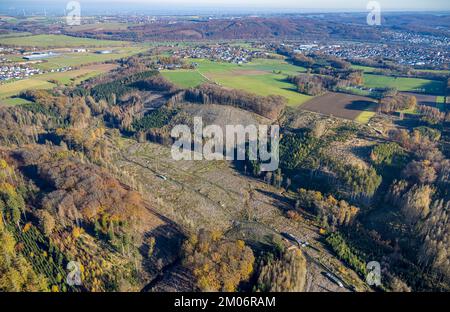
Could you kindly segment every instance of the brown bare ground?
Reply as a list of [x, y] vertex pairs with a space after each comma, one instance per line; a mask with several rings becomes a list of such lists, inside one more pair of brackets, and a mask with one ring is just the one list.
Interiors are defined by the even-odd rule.
[[375, 103], [375, 101], [367, 97], [338, 93], [331, 92], [315, 98], [307, 102], [301, 106], [301, 109], [338, 117], [352, 120], [356, 119], [362, 112], [366, 110]]
[[[115, 158], [115, 164], [130, 176], [133, 181], [139, 181], [139, 187], [146, 199], [150, 198], [154, 210], [174, 221], [187, 232], [194, 232], [201, 228], [218, 230], [225, 232], [239, 223], [250, 218], [252, 223], [268, 228], [271, 233], [287, 232], [305, 239], [317, 249], [302, 250], [308, 257], [308, 280], [306, 291], [349, 291], [337, 286], [321, 273], [331, 269], [334, 273], [345, 266], [324, 246], [317, 226], [310, 222], [306, 214], [301, 224], [285, 217], [285, 212], [291, 205], [284, 192], [262, 182], [240, 174], [234, 169], [232, 164], [225, 161], [175, 161], [171, 156], [171, 148], [151, 143], [136, 143], [130, 140], [121, 140], [114, 145], [121, 146]], [[160, 283], [153, 283], [147, 290], [177, 290], [178, 286], [174, 288], [177, 278], [183, 285], [188, 277], [176, 266], [164, 271], [165, 275]], [[366, 288], [355, 273], [346, 268], [346, 274], [340, 274], [362, 289]], [[244, 195], [249, 188], [255, 191], [250, 205], [250, 209], [245, 208]], [[165, 176], [167, 180], [162, 179], [158, 176]], [[250, 229], [256, 227], [250, 224]], [[329, 269], [324, 268], [325, 264]]]
[[118, 65], [116, 64], [92, 64], [94, 65], [89, 65], [81, 68], [86, 69], [88, 69], [94, 71], [102, 71], [107, 72], [112, 70], [118, 67]]

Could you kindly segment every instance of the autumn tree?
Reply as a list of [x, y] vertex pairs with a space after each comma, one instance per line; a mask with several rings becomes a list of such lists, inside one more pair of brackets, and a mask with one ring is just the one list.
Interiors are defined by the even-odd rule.
[[44, 210], [40, 210], [35, 214], [38, 216], [39, 224], [40, 229], [41, 229], [46, 236], [50, 236], [55, 228], [56, 222], [53, 216], [48, 211]]
[[319, 220], [325, 225], [337, 226], [338, 225], [348, 225], [353, 222], [360, 210], [360, 209], [350, 204], [343, 200], [338, 200], [330, 195], [328, 197], [324, 196], [318, 191], [312, 191], [301, 189], [297, 192], [299, 207], [302, 207], [316, 214]]
[[427, 218], [417, 226], [418, 232], [421, 238], [423, 238], [423, 242], [420, 246], [420, 250], [418, 256], [420, 263], [426, 267], [431, 268], [441, 276], [448, 278], [450, 278], [450, 233], [449, 220], [450, 202], [440, 199], [433, 202], [430, 207], [430, 212]]
[[48, 287], [47, 280], [42, 276], [34, 271], [30, 263], [21, 254], [16, 251], [16, 242], [13, 236], [6, 228], [3, 223], [3, 219], [0, 212], [0, 291], [7, 292], [37, 292], [48, 291]]
[[401, 110], [414, 109], [417, 105], [417, 100], [415, 96], [408, 95], [400, 93], [396, 93], [396, 94], [382, 98], [379, 105], [378, 110], [379, 112], [388, 113]]
[[184, 252], [183, 264], [192, 271], [196, 279], [198, 288], [202, 291], [221, 291], [232, 292], [236, 290], [240, 282], [247, 280], [253, 271], [254, 258], [252, 250], [241, 240], [231, 241], [224, 238], [220, 233], [202, 230], [197, 234], [192, 235], [183, 245], [183, 254]]
[[267, 292], [301, 292], [305, 290], [307, 267], [306, 260], [302, 253], [299, 249], [287, 250], [282, 256], [281, 259], [268, 259], [267, 263], [262, 265], [260, 269], [256, 287], [256, 291]]
[[431, 186], [426, 185], [418, 186], [416, 185], [411, 188], [404, 196], [402, 207], [402, 211], [407, 219], [414, 224], [421, 220], [426, 218], [430, 212], [430, 207], [432, 196], [434, 192]]
[[437, 179], [437, 174], [435, 169], [430, 161], [413, 161], [407, 165], [403, 172], [404, 177], [411, 179], [422, 184], [431, 184]]

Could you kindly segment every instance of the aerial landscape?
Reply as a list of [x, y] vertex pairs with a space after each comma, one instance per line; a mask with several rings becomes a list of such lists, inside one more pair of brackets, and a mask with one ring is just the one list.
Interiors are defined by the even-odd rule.
[[303, 5], [285, 0], [278, 7], [267, 2], [238, 1], [170, 1], [165, 4], [149, 1], [19, 1], [1, 0], [0, 15], [0, 292], [213, 292], [258, 293], [287, 292], [450, 292], [450, 4], [446, 1], [399, 1], [395, 8], [386, 1], [317, 1]]

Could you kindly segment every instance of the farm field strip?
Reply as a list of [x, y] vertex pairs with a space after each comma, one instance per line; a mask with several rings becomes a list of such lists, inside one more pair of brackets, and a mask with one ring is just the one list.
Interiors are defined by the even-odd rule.
[[171, 71], [162, 71], [162, 75], [169, 80], [180, 87], [184, 88], [188, 88], [195, 87], [207, 81], [199, 72], [190, 70], [173, 70]]
[[78, 84], [86, 80], [94, 77], [109, 71], [117, 67], [113, 64], [97, 64], [99, 65], [94, 65], [82, 67], [82, 68], [70, 71], [64, 72], [47, 73], [47, 74], [40, 75], [33, 77], [36, 79], [52, 82], [54, 80], [62, 84], [68, 85], [72, 83]]
[[375, 114], [375, 108], [376, 104], [374, 100], [367, 97], [338, 93], [330, 92], [326, 94], [315, 98], [302, 105], [301, 109], [303, 109], [323, 114], [357, 121], [363, 123], [367, 123], [371, 117]]
[[[376, 71], [381, 69], [382, 68], [378, 68], [369, 66], [356, 65], [352, 64], [352, 68], [355, 69], [363, 70], [365, 74], [366, 73], [371, 73], [376, 72]], [[423, 69], [418, 69], [415, 71], [421, 72], [438, 73], [449, 74], [450, 72], [450, 70], [441, 70]], [[406, 76], [405, 78], [407, 78]]]
[[48, 70], [72, 66], [80, 66], [86, 64], [96, 63], [110, 61], [131, 56], [147, 50], [141, 47], [127, 47], [125, 48], [113, 49], [113, 53], [107, 54], [98, 54], [89, 52], [85, 53], [70, 53], [48, 59], [44, 62], [36, 65], [36, 67], [44, 70]]
[[13, 106], [27, 104], [31, 103], [31, 102], [25, 99], [19, 98], [8, 98], [4, 99], [0, 99], [0, 106], [2, 105]]
[[28, 79], [16, 81], [0, 85], [0, 99], [3, 99], [17, 95], [26, 90], [47, 89], [52, 89], [55, 85], [49, 82], [37, 79], [31, 78], [33, 79]]
[[301, 94], [296, 91], [294, 85], [286, 81], [287, 75], [293, 75], [305, 71], [305, 69], [288, 63], [282, 60], [262, 59], [257, 59], [253, 62], [241, 65], [221, 62], [214, 62], [202, 59], [190, 59], [190, 61], [198, 64], [197, 71], [191, 70], [183, 70], [163, 71], [163, 75], [174, 83], [182, 87], [194, 87], [208, 80], [213, 81], [225, 87], [243, 90], [263, 96], [274, 95], [279, 95], [286, 98], [289, 106], [298, 106], [313, 98], [313, 97]]
[[0, 39], [2, 39], [16, 37], [28, 36], [32, 35], [32, 33], [26, 32], [10, 32], [12, 33], [2, 34], [0, 35]]
[[58, 47], [112, 47], [125, 46], [130, 44], [124, 41], [102, 40], [93, 39], [87, 38], [82, 38], [74, 37], [63, 35], [34, 35], [30, 36], [23, 36], [3, 38], [1, 40], [2, 45], [12, 46], [35, 47], [43, 48]]
[[423, 79], [413, 78], [393, 77], [380, 75], [368, 74], [364, 74], [364, 85], [368, 88], [379, 88], [392, 87], [396, 88], [400, 91], [419, 92], [430, 94], [442, 94], [444, 85], [443, 86], [443, 82], [439, 81]]
[[106, 23], [102, 23], [88, 24], [73, 26], [68, 26], [64, 29], [67, 31], [76, 32], [90, 31], [119, 30], [126, 30], [130, 27], [131, 27], [138, 24], [135, 24], [114, 22], [109, 23], [107, 21]]
[[370, 106], [366, 108], [366, 110], [358, 115], [354, 120], [360, 123], [365, 124], [369, 123], [370, 119], [376, 115], [376, 105], [375, 103]]
[[[0, 85], [0, 99], [6, 99], [17, 95], [26, 90], [41, 89], [51, 89], [55, 86], [55, 82], [66, 85], [73, 83], [78, 84], [87, 79], [97, 76], [115, 68], [115, 64], [100, 64], [96, 65], [87, 66], [77, 70], [62, 72], [49, 73], [41, 75], [37, 75], [32, 78], [25, 79], [7, 83]], [[18, 100], [11, 99], [6, 101], [6, 103], [11, 103], [14, 105], [20, 104]]]
[[294, 86], [285, 80], [286, 77], [282, 75], [272, 74], [265, 74], [263, 75], [240, 75], [236, 76], [230, 75], [209, 75], [210, 78], [223, 86], [255, 93], [262, 96], [277, 95], [285, 97], [289, 106], [296, 106], [301, 105], [314, 97], [302, 94], [296, 91]]

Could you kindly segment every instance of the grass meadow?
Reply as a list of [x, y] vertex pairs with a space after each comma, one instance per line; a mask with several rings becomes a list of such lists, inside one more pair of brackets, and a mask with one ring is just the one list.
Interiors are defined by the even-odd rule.
[[420, 92], [430, 94], [442, 94], [444, 86], [443, 82], [439, 81], [423, 79], [413, 78], [394, 77], [379, 75], [368, 74], [364, 74], [364, 83], [367, 88], [375, 88], [392, 87], [396, 88], [400, 91]]
[[34, 35], [32, 36], [23, 36], [4, 38], [1, 39], [1, 43], [4, 45], [16, 46], [31, 47], [47, 48], [54, 47], [104, 47], [125, 46], [130, 44], [124, 41], [101, 40], [86, 38], [81, 38], [63, 35]]
[[41, 89], [52, 89], [55, 85], [47, 81], [32, 78], [28, 79], [11, 82], [4, 84], [0, 85], [0, 99], [5, 99], [17, 95], [26, 90]]
[[263, 96], [272, 95], [279, 95], [285, 97], [289, 106], [299, 106], [313, 97], [298, 93], [295, 89], [294, 85], [286, 81], [287, 76], [296, 74], [307, 71], [304, 68], [290, 64], [283, 60], [277, 59], [257, 59], [250, 63], [240, 65], [236, 64], [222, 62], [218, 62], [202, 59], [192, 59], [189, 61], [198, 64], [197, 70], [186, 70], [164, 71], [163, 75], [174, 83], [182, 87], [194, 87], [208, 80], [213, 81], [225, 87], [243, 90]]

